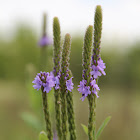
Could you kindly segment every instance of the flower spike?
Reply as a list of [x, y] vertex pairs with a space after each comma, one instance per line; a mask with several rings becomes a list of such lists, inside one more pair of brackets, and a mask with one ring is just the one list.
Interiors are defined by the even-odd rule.
[[53, 58], [54, 62], [54, 68], [53, 72], [55, 79], [56, 82], [55, 83], [54, 93], [55, 99], [55, 103], [56, 119], [56, 125], [57, 133], [59, 140], [61, 140], [62, 135], [61, 124], [61, 112], [59, 111], [61, 111], [60, 107], [61, 109], [60, 102], [60, 88], [59, 90], [60, 86], [60, 69], [61, 53], [61, 43], [60, 45], [61, 40], [61, 36], [60, 25], [59, 21], [57, 17], [56, 16], [53, 20], [53, 34], [54, 44], [53, 42], [54, 48], [54, 60]]

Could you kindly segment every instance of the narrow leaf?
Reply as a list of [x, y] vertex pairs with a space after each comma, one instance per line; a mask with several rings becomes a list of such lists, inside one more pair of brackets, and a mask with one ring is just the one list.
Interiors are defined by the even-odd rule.
[[22, 119], [26, 124], [35, 129], [39, 131], [41, 130], [41, 124], [37, 117], [34, 115], [28, 112], [22, 112], [20, 115]]
[[96, 140], [98, 139], [101, 134], [103, 130], [109, 122], [111, 118], [111, 116], [108, 116], [103, 122], [99, 129], [98, 130], [96, 136]]
[[84, 132], [88, 135], [88, 129], [86, 125], [82, 124], [81, 125], [83, 128]]
[[47, 135], [44, 131], [41, 131], [39, 135], [39, 140], [48, 140]]

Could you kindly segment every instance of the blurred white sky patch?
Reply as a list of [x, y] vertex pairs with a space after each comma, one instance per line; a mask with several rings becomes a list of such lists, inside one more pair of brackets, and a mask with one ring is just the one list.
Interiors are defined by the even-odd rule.
[[102, 5], [103, 11], [103, 36], [107, 39], [114, 38], [118, 37], [119, 40], [126, 39], [130, 41], [132, 41], [135, 39], [139, 39], [140, 37], [140, 0], [84, 0], [3, 0], [5, 1], [0, 0], [1, 1], [0, 8], [0, 32], [7, 32], [14, 28], [15, 27], [18, 21], [23, 21], [25, 23], [30, 23], [34, 28], [35, 26], [37, 31], [41, 31], [42, 16], [43, 12], [47, 13], [49, 17], [48, 21], [49, 23], [49, 32], [52, 36], [52, 25], [53, 17], [55, 16], [59, 17], [61, 25], [62, 33], [64, 34], [68, 32], [71, 34], [78, 33], [83, 36], [83, 34], [85, 30], [89, 24], [93, 24], [94, 14], [95, 8], [98, 4]]

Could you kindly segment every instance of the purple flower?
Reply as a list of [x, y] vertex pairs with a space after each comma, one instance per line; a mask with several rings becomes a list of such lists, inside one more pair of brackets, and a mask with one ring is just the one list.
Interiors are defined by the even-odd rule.
[[80, 100], [85, 101], [83, 100], [87, 97], [84, 95], [80, 98]]
[[69, 90], [71, 92], [73, 88], [73, 84], [74, 85], [72, 81], [72, 77], [73, 78], [72, 76], [70, 79], [66, 81], [66, 86], [68, 91]]
[[32, 83], [36, 84], [32, 86], [35, 87], [33, 88], [39, 90], [41, 87], [43, 83], [42, 82], [39, 76], [37, 75], [35, 78], [35, 79]]
[[78, 85], [79, 88], [78, 89], [79, 93], [82, 93], [82, 98], [81, 98], [83, 102], [86, 96], [87, 97], [90, 93], [91, 95], [90, 86], [86, 86], [87, 81], [86, 80], [82, 80], [81, 82], [80, 80], [80, 85]]
[[48, 93], [52, 88], [52, 86], [53, 88], [55, 84], [53, 78], [54, 77], [50, 74], [48, 73], [50, 72], [45, 73], [47, 72], [41, 72], [37, 74], [34, 81], [32, 83], [36, 84], [32, 86], [34, 87], [34, 88], [38, 90], [43, 86], [44, 90], [42, 91]]
[[85, 96], [87, 97], [90, 93], [91, 95], [90, 86], [85, 86], [84, 91], [83, 91]]
[[55, 84], [53, 78], [53, 77], [48, 75], [46, 78], [46, 80], [44, 84], [43, 82], [44, 92], [48, 93], [52, 88], [52, 86], [53, 88]]
[[90, 82], [90, 83], [92, 87], [93, 88], [99, 90], [100, 90], [97, 84], [96, 85], [96, 80], [95, 79]]
[[100, 73], [102, 72], [100, 72], [98, 67], [94, 65], [92, 65], [92, 69], [91, 74], [96, 80], [98, 77], [99, 76], [103, 75]]
[[55, 89], [56, 90], [60, 88], [59, 84], [60, 85], [59, 79], [61, 77], [59, 75], [55, 77], [54, 76], [53, 72], [50, 72], [50, 77], [51, 75], [54, 82], [55, 86], [54, 85]]
[[97, 84], [96, 85], [96, 80], [95, 79], [91, 81], [90, 84], [92, 88], [92, 93], [94, 93], [97, 97], [98, 98], [99, 97], [97, 91], [98, 90], [99, 91], [100, 90]]
[[52, 40], [48, 37], [45, 35], [40, 39], [39, 44], [42, 48], [43, 47], [49, 45], [53, 44], [52, 43]]
[[79, 93], [83, 93], [82, 94], [84, 93], [84, 89], [86, 85], [87, 81], [86, 80], [82, 80], [81, 82], [80, 80], [80, 85], [78, 85], [79, 88], [78, 89]]
[[97, 98], [99, 98], [98, 93], [96, 89], [92, 90], [92, 93], [96, 95]]
[[85, 86], [82, 92], [81, 91], [82, 95], [82, 98], [80, 98], [83, 102], [86, 96], [87, 97], [90, 93], [91, 95], [90, 86]]
[[97, 77], [99, 76], [103, 75], [101, 74], [106, 75], [106, 74], [104, 70], [106, 67], [104, 62], [103, 64], [103, 61], [100, 57], [99, 60], [97, 62], [98, 65], [96, 67], [93, 63], [92, 68], [91, 74], [94, 78], [95, 79], [99, 78]]
[[55, 78], [55, 88], [56, 90], [60, 88], [60, 87], [59, 84], [60, 86], [59, 78], [57, 75]]
[[103, 64], [103, 61], [100, 57], [99, 60], [96, 62], [98, 62], [98, 66], [97, 66], [99, 70], [100, 70], [103, 75], [107, 75], [106, 74], [104, 70], [106, 67], [104, 62]]

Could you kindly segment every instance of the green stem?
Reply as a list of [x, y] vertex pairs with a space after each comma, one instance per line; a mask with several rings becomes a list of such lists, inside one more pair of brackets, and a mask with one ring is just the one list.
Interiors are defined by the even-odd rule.
[[94, 129], [93, 122], [95, 121], [93, 116], [94, 114], [94, 100], [93, 102], [94, 99], [92, 94], [88, 96], [89, 106], [89, 115], [88, 128], [88, 134], [89, 140], [94, 140], [93, 137], [94, 139], [93, 135], [93, 131]]
[[[69, 91], [68, 92], [66, 95], [67, 103], [67, 108], [68, 120], [69, 126], [70, 140], [76, 140], [77, 139], [76, 134], [75, 120], [74, 115], [74, 110], [73, 105], [74, 107], [73, 102], [73, 93]], [[72, 76], [72, 74], [70, 70], [69, 71], [69, 75], [68, 79], [70, 79]]]
[[47, 49], [49, 49], [45, 46], [41, 48], [40, 51], [40, 71], [46, 71], [47, 67], [47, 55], [48, 57], [47, 53]]
[[60, 82], [61, 98], [61, 107], [62, 117], [61, 115], [62, 123], [62, 139], [65, 140], [67, 139], [67, 107], [66, 96], [67, 92], [66, 81], [66, 77], [68, 73], [69, 65], [69, 57], [70, 53], [71, 41], [71, 37], [68, 33], [67, 35], [66, 33], [64, 42], [63, 47], [62, 57], [61, 68], [61, 73]]
[[69, 90], [66, 96], [67, 100], [67, 112], [68, 116], [69, 128], [70, 136], [70, 140], [76, 140], [76, 136], [75, 123], [74, 116], [73, 101], [73, 97], [71, 96], [73, 96], [72, 92], [69, 92]]
[[47, 21], [47, 17], [46, 13], [44, 13], [43, 18], [43, 29], [42, 27], [43, 33], [42, 32], [43, 36], [47, 35], [46, 31], [47, 27], [47, 23], [46, 25]]
[[53, 140], [53, 134], [51, 128], [51, 124], [49, 111], [48, 102], [48, 98], [47, 100], [48, 97], [46, 92], [43, 92], [44, 88], [42, 86], [41, 90], [42, 88], [42, 95], [43, 105], [44, 117], [45, 115], [46, 128], [47, 136], [49, 140]]
[[60, 91], [59, 90], [55, 90], [54, 97], [55, 95], [55, 104], [56, 118], [56, 128], [58, 132], [57, 131], [58, 137], [58, 139], [61, 140], [62, 136], [61, 123], [61, 118], [60, 120], [61, 116], [61, 113], [60, 108], [61, 110], [60, 106], [61, 108], [60, 103]]
[[93, 140], [96, 140], [96, 104], [97, 98], [95, 94], [94, 96], [94, 97], [93, 101], [94, 99], [93, 103], [94, 101], [93, 114]]
[[64, 140], [68, 139], [67, 138], [67, 114], [66, 105], [67, 107], [66, 100], [66, 94], [63, 94], [61, 97], [62, 101], [61, 102], [61, 108], [62, 116], [61, 114], [62, 122], [62, 135], [63, 133], [62, 138]]

